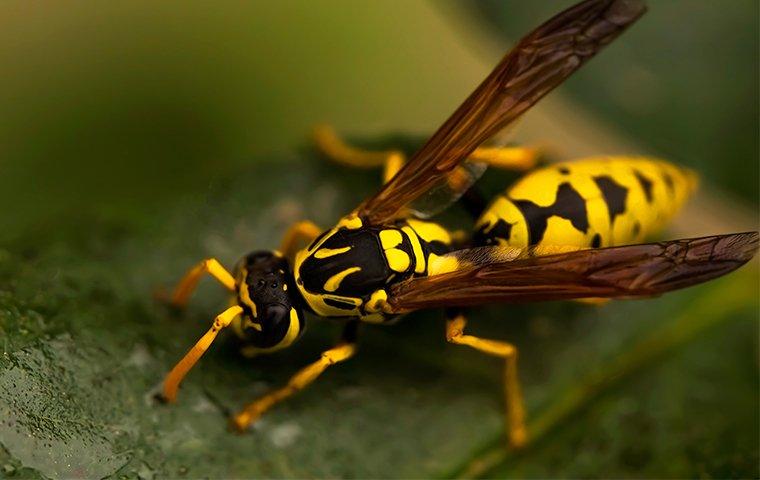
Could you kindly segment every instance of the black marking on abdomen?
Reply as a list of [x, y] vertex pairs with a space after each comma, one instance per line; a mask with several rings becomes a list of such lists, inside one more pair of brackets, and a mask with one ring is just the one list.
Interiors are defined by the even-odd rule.
[[555, 201], [551, 206], [541, 207], [528, 200], [512, 200], [516, 207], [521, 211], [529, 230], [529, 245], [538, 244], [543, 239], [547, 226], [547, 222], [550, 217], [555, 216], [569, 220], [573, 226], [581, 232], [586, 233], [589, 227], [585, 199], [568, 183], [562, 183], [558, 188]]
[[674, 181], [671, 175], [667, 171], [663, 169], [662, 172], [663, 179], [671, 195], [675, 194], [675, 190]]
[[500, 238], [508, 241], [510, 238], [513, 225], [507, 222], [503, 219], [499, 218], [495, 224], [491, 227], [484, 225], [476, 231], [473, 236], [473, 240], [476, 245], [481, 245], [483, 246], [495, 243], [495, 239]]
[[600, 247], [601, 243], [601, 237], [599, 233], [597, 233], [593, 236], [592, 241], [591, 245], [593, 247], [591, 248], [596, 248]]
[[635, 176], [640, 184], [645, 195], [646, 199], [648, 203], [652, 203], [653, 199], [652, 188], [654, 183], [637, 170], [633, 170]]
[[628, 190], [616, 182], [609, 176], [599, 176], [593, 178], [601, 192], [607, 205], [610, 221], [610, 226], [612, 226], [617, 215], [622, 215], [626, 209], [626, 202]]

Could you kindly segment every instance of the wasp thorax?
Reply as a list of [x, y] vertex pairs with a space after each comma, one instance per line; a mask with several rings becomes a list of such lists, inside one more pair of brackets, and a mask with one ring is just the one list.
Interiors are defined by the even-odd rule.
[[255, 348], [262, 351], [273, 351], [289, 346], [298, 338], [303, 329], [304, 321], [300, 302], [288, 261], [277, 253], [269, 251], [257, 251], [249, 254], [238, 262], [235, 274], [238, 291], [238, 302], [244, 311], [236, 332]]

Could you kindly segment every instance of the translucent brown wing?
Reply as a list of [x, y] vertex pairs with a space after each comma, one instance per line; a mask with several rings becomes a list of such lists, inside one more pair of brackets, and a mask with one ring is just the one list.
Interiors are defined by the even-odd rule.
[[541, 301], [596, 297], [610, 298], [615, 297], [631, 298], [652, 296], [701, 283], [731, 272], [751, 259], [758, 247], [758, 232], [741, 233], [610, 248], [583, 250], [545, 256], [530, 256], [531, 252], [498, 247], [484, 247], [455, 252], [440, 262], [448, 273], [410, 279], [393, 286], [389, 293], [389, 307], [393, 313], [402, 313], [425, 308], [467, 306], [492, 303]]
[[491, 73], [398, 173], [379, 192], [359, 206], [357, 212], [372, 224], [385, 224], [397, 217], [403, 208], [441, 181], [461, 163], [476, 147], [507, 126], [555, 87], [561, 83], [603, 47], [614, 39], [645, 12], [645, 7], [640, 0], [586, 0], [560, 13], [539, 27], [520, 41], [502, 60]]

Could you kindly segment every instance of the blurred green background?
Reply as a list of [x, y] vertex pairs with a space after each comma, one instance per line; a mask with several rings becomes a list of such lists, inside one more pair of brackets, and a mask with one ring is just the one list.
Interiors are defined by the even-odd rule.
[[[191, 2], [47, 3], [7, 2], [0, 3], [0, 166], [1, 238], [90, 209], [122, 209], [136, 214], [180, 193], [203, 190], [210, 178], [251, 163], [260, 154], [287, 150], [304, 140], [311, 124], [327, 120], [351, 135], [393, 131], [424, 133], [431, 132], [489, 70], [515, 38], [570, 2], [488, 1], [413, 1], [355, 2], [348, 0], [313, 2], [292, 0], [284, 2]], [[642, 152], [652, 152], [698, 169], [709, 181], [756, 207], [758, 192], [758, 3], [754, 1], [654, 0], [646, 17], [610, 50], [593, 61], [554, 95], [571, 100], [571, 110], [590, 111], [614, 130], [634, 140]], [[558, 127], [572, 132], [572, 124]]]
[[[436, 128], [523, 33], [572, 2], [561, 1], [290, 0], [283, 2], [0, 2], [0, 197], [0, 325], [0, 477], [30, 478], [301, 477], [359, 478], [374, 477], [758, 477], [758, 278], [756, 263], [720, 281], [649, 301], [616, 302], [598, 309], [565, 303], [481, 309], [472, 318], [480, 335], [509, 339], [519, 345], [529, 418], [538, 441], [524, 454], [513, 456], [504, 450], [499, 386], [501, 364], [444, 342], [438, 312], [416, 314], [393, 328], [363, 330], [361, 354], [297, 398], [272, 412], [245, 438], [228, 433], [223, 414], [278, 384], [330, 343], [338, 326], [314, 321], [298, 348], [252, 362], [241, 358], [227, 339], [210, 351], [184, 384], [179, 405], [158, 406], [151, 397], [163, 374], [204, 329], [223, 303], [220, 291], [204, 283], [183, 319], [174, 319], [150, 296], [157, 286], [168, 285], [196, 260], [212, 254], [228, 265], [248, 249], [274, 246], [287, 224], [306, 216], [326, 225], [345, 212], [378, 184], [378, 172], [353, 172], [329, 164], [306, 148], [311, 125], [327, 121], [352, 138], [390, 146], [388, 133], [421, 138]], [[561, 158], [610, 153], [658, 154], [701, 172], [706, 192], [691, 204], [669, 236], [758, 228], [758, 3], [753, 0], [651, 0], [648, 15], [524, 118], [514, 133], [517, 141], [542, 142]]]

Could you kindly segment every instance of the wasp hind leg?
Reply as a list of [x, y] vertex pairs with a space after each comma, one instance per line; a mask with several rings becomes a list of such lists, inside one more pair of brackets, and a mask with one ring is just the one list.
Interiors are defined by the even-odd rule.
[[517, 370], [517, 359], [518, 353], [516, 347], [506, 342], [479, 338], [474, 336], [463, 334], [467, 321], [462, 312], [458, 311], [447, 316], [446, 338], [448, 342], [468, 346], [487, 354], [505, 359], [505, 389], [506, 411], [506, 428], [510, 446], [517, 448], [524, 446], [527, 441], [527, 433], [525, 425], [525, 412]]
[[487, 164], [491, 167], [500, 169], [517, 171], [521, 172], [533, 169], [538, 163], [539, 159], [542, 155], [542, 148], [533, 146], [521, 146], [517, 147], [480, 147], [475, 149], [468, 158], [468, 160]]
[[286, 385], [265, 395], [245, 406], [241, 412], [231, 418], [232, 427], [241, 432], [245, 431], [262, 415], [272, 407], [302, 390], [315, 380], [330, 366], [347, 360], [354, 356], [356, 349], [356, 337], [358, 325], [356, 321], [352, 321], [345, 325], [341, 340], [337, 345], [323, 352], [318, 360], [302, 369], [290, 378]]
[[608, 298], [603, 298], [591, 297], [589, 298], [575, 299], [576, 302], [579, 303], [592, 306], [603, 306], [608, 304], [612, 300]]

